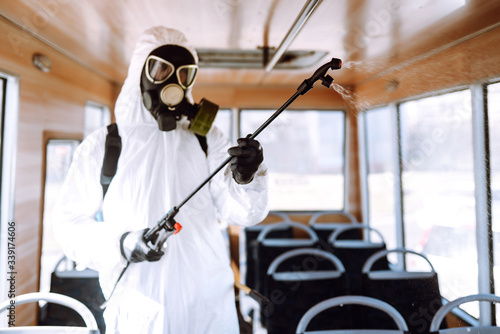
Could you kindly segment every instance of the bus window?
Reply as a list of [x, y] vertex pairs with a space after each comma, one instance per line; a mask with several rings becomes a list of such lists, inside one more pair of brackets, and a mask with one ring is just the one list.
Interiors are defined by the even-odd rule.
[[[344, 206], [344, 167], [345, 115], [343, 111], [290, 111], [286, 110], [257, 137], [264, 148], [264, 163], [269, 167], [269, 204], [271, 210], [293, 211], [342, 210]], [[240, 136], [245, 136], [255, 131], [275, 111], [267, 110], [241, 110]]]
[[[478, 294], [478, 285], [477, 258], [475, 234], [475, 209], [471, 109], [471, 97], [470, 90], [466, 90], [402, 103], [400, 108], [402, 163], [402, 174], [405, 240], [406, 247], [424, 253], [429, 259], [438, 273], [442, 296], [450, 300], [470, 294]], [[462, 307], [473, 316], [478, 317], [478, 303], [468, 303]], [[408, 263], [408, 268], [412, 269], [412, 263]]]
[[51, 274], [54, 270], [57, 263], [64, 255], [59, 245], [54, 239], [51, 218], [52, 214], [52, 210], [69, 168], [75, 151], [80, 142], [78, 140], [52, 139], [47, 141], [46, 152], [45, 179], [44, 198], [43, 223], [43, 234], [40, 279], [40, 291], [44, 292], [48, 292], [50, 288], [50, 280]]
[[100, 105], [96, 103], [92, 102], [87, 102], [84, 113], [84, 137], [88, 136], [91, 133], [101, 127], [110, 124], [111, 120], [111, 115], [108, 107]]
[[213, 124], [214, 125], [228, 138], [233, 142], [234, 141], [231, 135], [232, 126], [231, 128], [232, 123], [231, 116], [232, 114], [230, 109], [220, 109], [217, 113], [216, 117]]
[[[500, 134], [498, 130], [500, 127], [500, 83], [488, 85], [488, 117], [489, 125], [490, 147], [491, 188], [492, 198], [492, 216], [494, 255], [494, 272], [495, 292], [498, 296], [500, 292]], [[497, 324], [500, 320], [500, 306], [497, 304]]]
[[396, 248], [396, 230], [394, 178], [395, 174], [394, 168], [395, 162], [396, 143], [394, 141], [394, 128], [391, 113], [391, 109], [387, 107], [383, 107], [365, 112], [365, 134], [368, 181], [369, 218], [370, 226], [378, 230], [383, 236], [388, 248]]

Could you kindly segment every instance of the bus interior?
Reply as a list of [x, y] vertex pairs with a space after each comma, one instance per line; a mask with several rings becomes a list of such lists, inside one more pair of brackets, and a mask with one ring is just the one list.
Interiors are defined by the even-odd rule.
[[[500, 80], [500, 0], [295, 0], [249, 1], [245, 0], [133, 1], [13, 0], [0, 4], [0, 154], [1, 158], [0, 301], [30, 293], [53, 291], [60, 271], [79, 272], [83, 299], [98, 296], [85, 290], [84, 278], [96, 280], [93, 271], [68, 262], [53, 236], [51, 220], [52, 209], [78, 146], [90, 133], [115, 121], [114, 104], [124, 82], [136, 40], [149, 27], [164, 26], [182, 31], [198, 53], [198, 72], [192, 93], [195, 102], [206, 98], [220, 106], [214, 124], [233, 142], [254, 132], [290, 99], [296, 97], [257, 137], [264, 150], [264, 162], [269, 170], [269, 216], [259, 224], [248, 228], [219, 222], [238, 284], [235, 291], [241, 333], [302, 333], [308, 330], [353, 330], [362, 323], [379, 330], [425, 333], [473, 327], [498, 331], [500, 283], [500, 136]], [[16, 306], [15, 326], [42, 327], [48, 304], [43, 301]], [[340, 58], [341, 68], [331, 68], [305, 93], [295, 96], [304, 81], [324, 65]], [[393, 306], [401, 314], [401, 323], [373, 310], [373, 298]], [[247, 289], [264, 294], [266, 306], [247, 294]], [[0, 328], [9, 329], [9, 316], [0, 318]], [[437, 311], [449, 306], [446, 315]]]

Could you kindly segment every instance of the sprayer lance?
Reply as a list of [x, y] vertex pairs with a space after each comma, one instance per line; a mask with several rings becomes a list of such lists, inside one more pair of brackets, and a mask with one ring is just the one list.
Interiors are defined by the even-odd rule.
[[[331, 61], [323, 65], [316, 70], [310, 78], [304, 80], [301, 85], [297, 88], [297, 92], [287, 101], [272, 115], [253, 133], [248, 135], [246, 138], [253, 139], [259, 134], [283, 112], [298, 96], [306, 94], [313, 86], [316, 81], [321, 80], [323, 85], [329, 88], [334, 80], [331, 76], [326, 74], [329, 69], [336, 70], [342, 68], [342, 61], [337, 58], [332, 58]], [[175, 222], [174, 217], [178, 213], [180, 208], [188, 201], [221, 170], [231, 161], [231, 157], [228, 157], [225, 161], [206, 178], [200, 185], [177, 206], [173, 208], [158, 222], [156, 226], [149, 230], [144, 236], [147, 241], [151, 240], [155, 234], [159, 232], [163, 227], [168, 232], [174, 231]]]

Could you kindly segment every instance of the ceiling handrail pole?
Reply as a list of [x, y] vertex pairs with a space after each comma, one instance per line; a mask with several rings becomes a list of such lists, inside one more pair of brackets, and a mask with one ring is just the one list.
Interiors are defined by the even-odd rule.
[[292, 26], [274, 54], [271, 60], [267, 64], [265, 68], [266, 73], [272, 70], [283, 54], [288, 48], [292, 41], [293, 41], [300, 30], [309, 18], [312, 13], [322, 0], [309, 0], [304, 6]]

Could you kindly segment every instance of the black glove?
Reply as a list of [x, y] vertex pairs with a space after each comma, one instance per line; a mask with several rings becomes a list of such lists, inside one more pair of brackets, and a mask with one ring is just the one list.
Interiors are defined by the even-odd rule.
[[263, 161], [263, 152], [259, 142], [253, 139], [245, 138], [239, 138], [237, 141], [239, 146], [232, 147], [227, 151], [232, 158], [230, 161], [230, 168], [236, 182], [240, 184], [247, 184], [253, 180], [254, 175]]
[[164, 254], [164, 252], [160, 250], [164, 243], [160, 243], [161, 246], [156, 250], [147, 245], [146, 241], [144, 238], [145, 233], [150, 229], [148, 228], [144, 229], [133, 232], [127, 232], [123, 234], [120, 240], [120, 245], [122, 256], [129, 262], [134, 262], [134, 263], [146, 261], [153, 262], [160, 260], [160, 259]]

